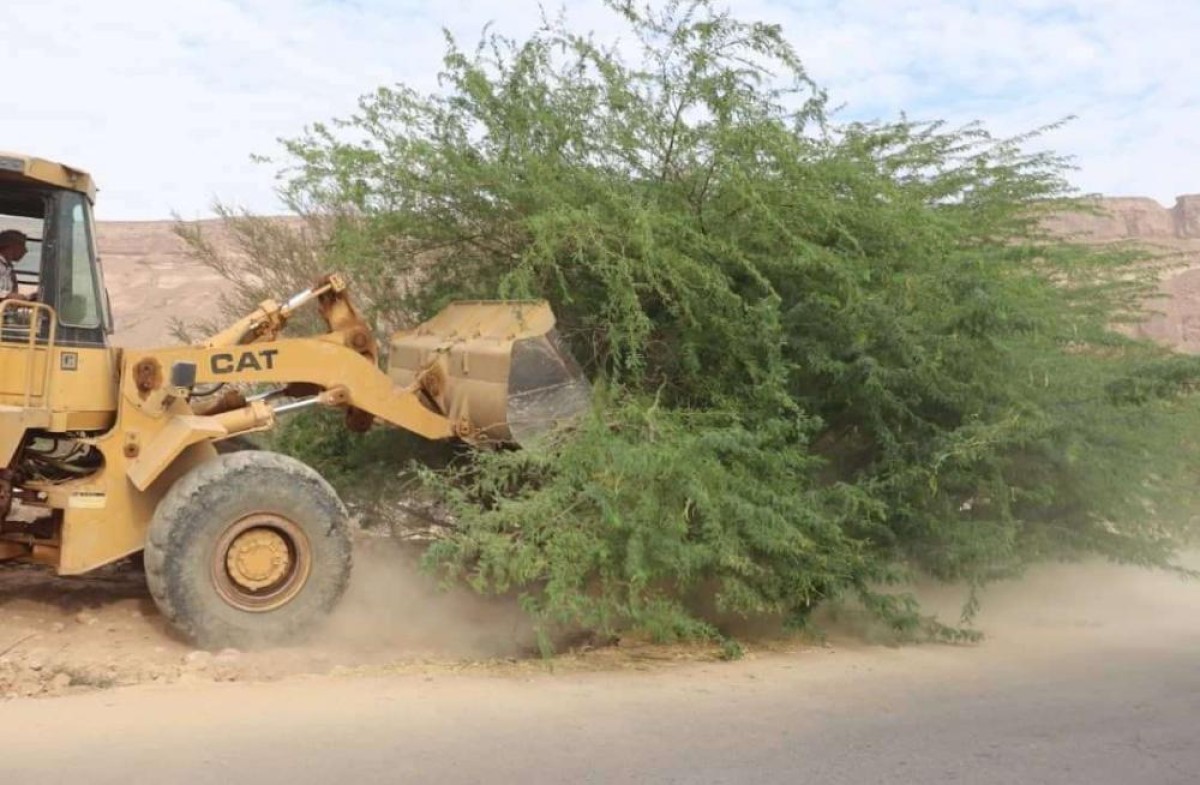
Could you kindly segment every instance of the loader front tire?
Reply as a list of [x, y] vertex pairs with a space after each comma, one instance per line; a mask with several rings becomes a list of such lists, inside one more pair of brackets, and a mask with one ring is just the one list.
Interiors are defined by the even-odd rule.
[[145, 554], [147, 584], [160, 611], [181, 634], [198, 646], [252, 648], [292, 642], [309, 633], [335, 607], [349, 581], [352, 560], [347, 511], [331, 486], [313, 469], [285, 455], [253, 450], [220, 455], [179, 478], [159, 503], [149, 528]]

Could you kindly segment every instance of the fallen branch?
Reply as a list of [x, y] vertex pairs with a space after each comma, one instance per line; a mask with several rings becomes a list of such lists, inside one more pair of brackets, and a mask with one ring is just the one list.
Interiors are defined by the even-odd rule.
[[37, 635], [35, 631], [34, 633], [30, 633], [12, 643], [7, 647], [0, 651], [0, 656], [4, 656], [16, 648], [22, 643]]

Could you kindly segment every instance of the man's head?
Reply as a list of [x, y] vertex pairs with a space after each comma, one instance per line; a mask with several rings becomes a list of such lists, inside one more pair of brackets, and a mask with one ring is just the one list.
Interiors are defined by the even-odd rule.
[[19, 262], [25, 255], [27, 251], [27, 238], [25, 234], [17, 230], [8, 230], [0, 231], [0, 255], [12, 263]]

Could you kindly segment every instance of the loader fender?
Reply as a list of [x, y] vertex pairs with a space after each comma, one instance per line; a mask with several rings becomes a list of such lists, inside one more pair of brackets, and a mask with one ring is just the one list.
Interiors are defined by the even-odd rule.
[[128, 463], [127, 476], [138, 490], [145, 491], [172, 463], [188, 446], [206, 441], [213, 442], [241, 434], [269, 429], [274, 424], [274, 415], [270, 406], [262, 402], [254, 402], [241, 408], [210, 416], [175, 414], [142, 445], [133, 442], [136, 456]]

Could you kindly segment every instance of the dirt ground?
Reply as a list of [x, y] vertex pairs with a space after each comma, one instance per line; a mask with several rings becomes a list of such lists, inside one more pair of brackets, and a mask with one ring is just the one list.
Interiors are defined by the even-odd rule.
[[[294, 675], [412, 662], [519, 653], [523, 642], [515, 629], [493, 608], [472, 637], [461, 633], [472, 611], [457, 595], [443, 596], [417, 574], [407, 557], [384, 540], [364, 538], [356, 545], [356, 575], [341, 606], [311, 645], [247, 652], [229, 649], [217, 652], [196, 650], [174, 633], [157, 611], [137, 564], [123, 563], [80, 578], [59, 578], [46, 569], [25, 566], [0, 568], [0, 698], [62, 693], [130, 684], [205, 681], [269, 680]], [[435, 610], [463, 621], [453, 627], [436, 623]]]
[[413, 554], [387, 538], [362, 535], [357, 539], [352, 584], [339, 608], [308, 644], [258, 651], [201, 651], [176, 635], [157, 611], [138, 566], [125, 562], [83, 577], [61, 578], [46, 569], [24, 566], [0, 566], [0, 699], [61, 695], [127, 685], [279, 680], [291, 676], [455, 671], [474, 672], [633, 668], [658, 661], [715, 659], [720, 652], [708, 645], [661, 647], [631, 641], [604, 651], [577, 644], [550, 666], [537, 655], [533, 631], [514, 599], [481, 598], [463, 590], [444, 592], [418, 570]]
[[[152, 779], [199, 785], [222, 785], [252, 777], [263, 785], [342, 782], [532, 783], [587, 782], [820, 783], [831, 785], [871, 783], [1104, 785], [1196, 783], [1200, 764], [1195, 725], [1200, 712], [1200, 677], [1194, 654], [1200, 647], [1200, 584], [1146, 571], [1091, 564], [1041, 568], [1019, 583], [998, 585], [984, 597], [984, 626], [991, 637], [980, 645], [888, 646], [849, 642], [765, 652], [755, 647], [743, 661], [677, 661], [682, 651], [623, 646], [555, 660], [555, 667], [590, 670], [564, 673], [530, 661], [485, 665], [407, 660], [393, 669], [290, 678], [267, 683], [217, 683], [212, 671], [184, 677], [195, 684], [144, 685], [63, 697], [0, 701], [0, 783], [122, 785]], [[951, 619], [957, 596], [933, 593]], [[454, 628], [454, 604], [439, 609], [443, 626]]]
[[[658, 646], [633, 638], [598, 648], [576, 641], [549, 662], [538, 657], [531, 627], [514, 599], [481, 598], [465, 590], [443, 591], [417, 569], [413, 552], [390, 538], [360, 534], [356, 543], [354, 577], [341, 606], [308, 644], [260, 651], [200, 651], [176, 636], [156, 610], [139, 569], [129, 564], [114, 565], [88, 577], [60, 578], [45, 570], [29, 567], [0, 567], [0, 699], [56, 696], [130, 685], [277, 681], [294, 677], [464, 673], [519, 676], [548, 672], [646, 670], [674, 664], [719, 661], [720, 648], [707, 644]], [[981, 646], [1010, 648], [1015, 652], [1054, 651], [1081, 632], [1125, 635], [1130, 624], [1167, 631], [1192, 624], [1200, 610], [1200, 584], [1158, 572], [1104, 564], [1042, 566], [1021, 581], [998, 584], [985, 592], [978, 626], [987, 634]], [[823, 639], [764, 636], [750, 624], [740, 637], [750, 658], [785, 653], [890, 650], [887, 635], [854, 614], [822, 615]], [[953, 624], [965, 595], [955, 587], [916, 586], [926, 610]], [[1200, 569], [1200, 554], [1188, 554], [1186, 566]]]

